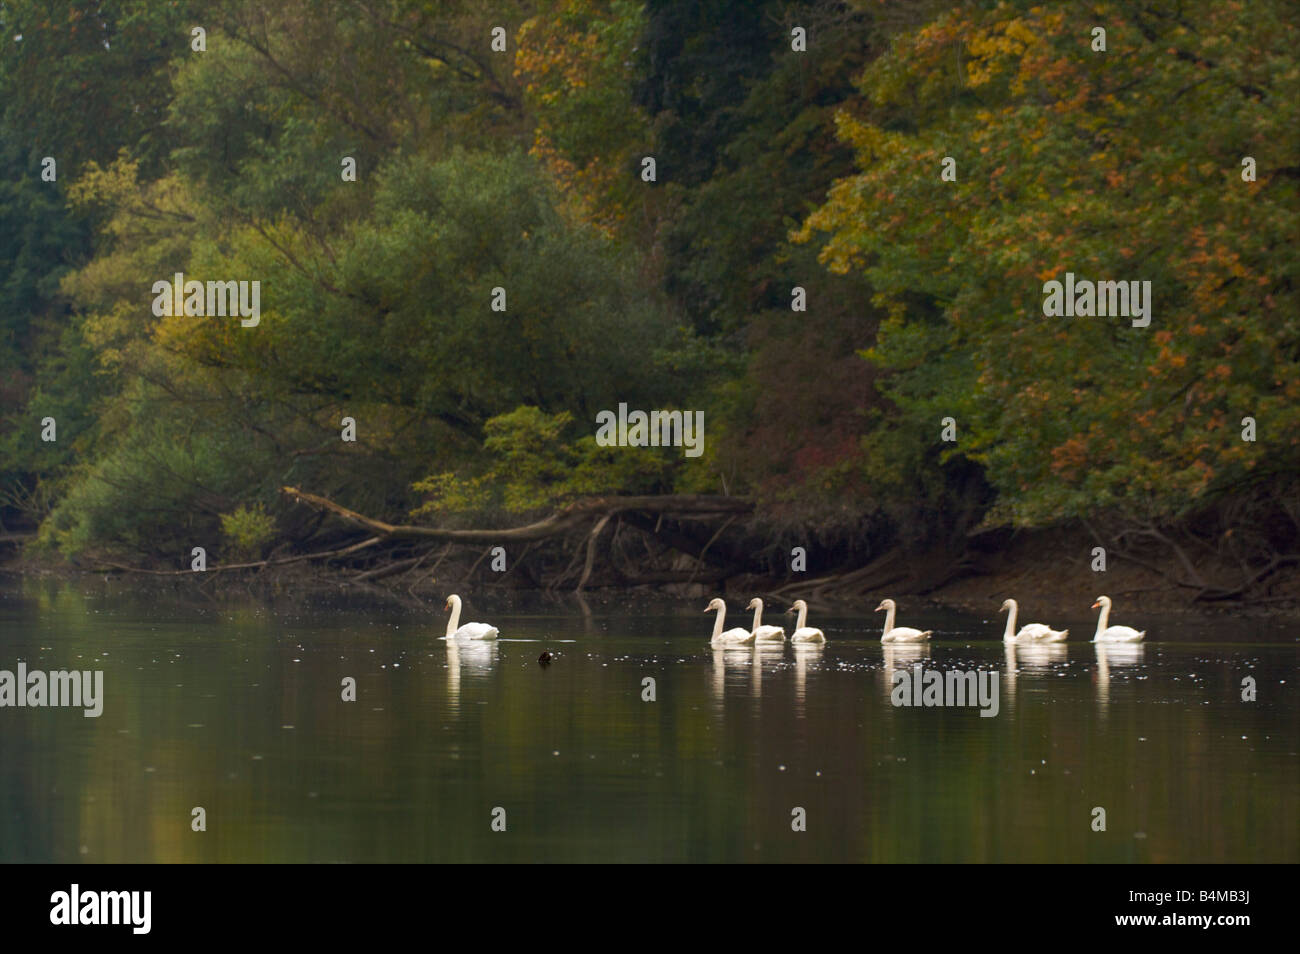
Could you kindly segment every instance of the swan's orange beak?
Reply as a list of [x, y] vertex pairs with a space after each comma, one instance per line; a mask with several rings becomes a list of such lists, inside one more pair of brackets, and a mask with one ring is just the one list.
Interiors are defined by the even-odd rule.
[[1101, 605], [1100, 601], [1097, 601], [1092, 604], [1091, 608], [1099, 608]]
[[450, 601], [446, 601], [444, 605], [444, 610], [446, 611], [450, 610], [451, 606]]

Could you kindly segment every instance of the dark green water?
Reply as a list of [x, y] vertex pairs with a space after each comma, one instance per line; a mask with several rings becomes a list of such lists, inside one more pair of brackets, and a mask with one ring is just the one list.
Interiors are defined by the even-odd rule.
[[[85, 719], [80, 709], [0, 708], [0, 861], [323, 862], [402, 861], [1192, 861], [1300, 861], [1300, 625], [1137, 617], [1119, 604], [1112, 621], [1146, 627], [1148, 644], [1097, 656], [1087, 603], [1066, 613], [1027, 604], [1021, 618], [1067, 624], [1078, 639], [1055, 651], [1006, 653], [994, 602], [984, 620], [901, 601], [899, 624], [935, 628], [937, 638], [918, 654], [886, 653], [878, 641], [880, 616], [812, 613], [830, 641], [824, 650], [712, 651], [704, 602], [588, 597], [589, 616], [575, 601], [496, 603], [466, 590], [466, 616], [500, 626], [499, 645], [448, 649], [440, 603], [423, 613], [366, 600], [206, 599], [194, 593], [142, 594], [118, 584], [29, 581], [0, 587], [0, 669], [103, 669], [103, 716]], [[891, 671], [920, 662], [924, 668], [1000, 670], [999, 713], [983, 719], [976, 708], [902, 708], [890, 703]], [[358, 701], [341, 701], [343, 678], [356, 678]], [[193, 807], [206, 809], [207, 831], [191, 831]], [[1241, 681], [1256, 679], [1258, 700], [1242, 702]], [[728, 625], [741, 625], [743, 600], [731, 599]], [[1092, 831], [1093, 807], [1106, 810], [1106, 832]], [[791, 831], [794, 808], [806, 813], [806, 832]], [[543, 647], [559, 654], [549, 669], [536, 663]], [[642, 701], [645, 678], [655, 679], [656, 702]], [[497, 807], [505, 809], [505, 832], [490, 828]]]

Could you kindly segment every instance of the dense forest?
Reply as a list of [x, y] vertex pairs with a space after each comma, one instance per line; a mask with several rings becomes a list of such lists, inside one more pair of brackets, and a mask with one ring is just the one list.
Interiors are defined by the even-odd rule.
[[[725, 581], [741, 576], [852, 594], [887, 578], [921, 593], [969, 571], [1013, 539], [1065, 547], [1085, 566], [1096, 544], [1193, 600], [1280, 599], [1300, 569], [1300, 298], [1296, 275], [1300, 171], [1300, 8], [1291, 0], [1067, 4], [909, 0], [648, 0], [280, 0], [276, 2], [0, 0], [0, 549], [14, 564], [187, 573], [198, 545], [208, 566], [297, 564], [366, 579], [413, 580], [445, 559], [486, 584], [556, 586]], [[620, 407], [703, 412], [701, 448], [612, 446], [597, 440], [597, 415]], [[1044, 286], [1067, 278], [1147, 283], [1149, 319], [1045, 315]], [[260, 283], [258, 318], [208, 314], [154, 288], [185, 280]], [[495, 538], [507, 547], [509, 569], [486, 555]]]

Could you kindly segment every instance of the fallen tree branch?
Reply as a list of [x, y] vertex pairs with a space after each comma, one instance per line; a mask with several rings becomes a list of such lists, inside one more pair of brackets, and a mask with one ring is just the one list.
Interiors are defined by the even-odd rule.
[[702, 567], [704, 558], [709, 549], [727, 527], [736, 519], [734, 515], [728, 518], [709, 539], [701, 550], [697, 557], [694, 569], [688, 583], [693, 582], [696, 574]]
[[[727, 515], [726, 526], [739, 515], [752, 512], [754, 504], [742, 498], [712, 495], [661, 495], [589, 497], [576, 501], [542, 520], [520, 527], [496, 529], [452, 529], [415, 525], [391, 524], [352, 510], [324, 497], [289, 486], [280, 488], [283, 494], [320, 511], [333, 514], [386, 540], [411, 539], [443, 541], [449, 544], [475, 544], [532, 543], [581, 531], [586, 540], [585, 561], [577, 586], [579, 592], [586, 586], [592, 575], [599, 536], [611, 517], [626, 513], [657, 514], [662, 521], [664, 515], [706, 516]], [[553, 590], [568, 574], [583, 552], [579, 548], [568, 568], [546, 587]], [[364, 574], [356, 579], [377, 578], [387, 573], [383, 570]], [[699, 559], [717, 537], [716, 533], [699, 555]]]
[[1284, 566], [1291, 565], [1300, 562], [1300, 555], [1292, 554], [1276, 556], [1270, 563], [1248, 578], [1240, 586], [1230, 589], [1223, 588], [1219, 592], [1206, 595], [1202, 598], [1207, 602], [1216, 601], [1223, 601], [1243, 596], [1256, 584], [1260, 582]]
[[424, 577], [418, 577], [407, 590], [408, 594], [413, 598], [418, 599], [414, 592], [415, 588], [422, 582], [426, 582], [432, 580], [439, 566], [451, 550], [453, 544], [448, 543], [439, 556], [437, 560]]
[[[683, 553], [700, 560], [705, 559], [700, 541], [689, 535], [684, 527], [663, 526], [664, 514], [660, 512], [654, 521], [635, 513], [628, 513], [622, 517], [628, 524], [648, 537], [652, 537]], [[724, 554], [720, 557], [723, 562], [730, 562], [731, 554]], [[714, 562], [718, 561], [718, 550], [713, 548]]]
[[418, 566], [429, 555], [425, 554], [381, 565], [372, 569], [362, 572], [350, 578], [351, 582], [360, 582], [371, 581], [406, 572]]
[[323, 497], [288, 486], [280, 488], [283, 494], [315, 508], [325, 510], [388, 539], [407, 539], [416, 538], [463, 543], [491, 543], [532, 541], [560, 535], [601, 516], [630, 511], [699, 515], [744, 514], [753, 511], [753, 504], [740, 498], [709, 495], [668, 495], [592, 497], [575, 502], [543, 520], [521, 527], [497, 529], [451, 529], [414, 525], [394, 525], [358, 513]]
[[229, 564], [210, 567], [200, 572], [192, 569], [174, 570], [155, 570], [124, 565], [101, 560], [102, 566], [96, 569], [108, 568], [116, 570], [152, 575], [184, 575], [196, 573], [213, 573], [229, 570], [261, 568], [286, 565], [305, 561], [321, 559], [350, 554], [382, 542], [383, 537], [372, 537], [343, 548], [300, 555], [282, 559], [272, 559], [240, 564]]
[[623, 586], [637, 586], [671, 584], [706, 584], [722, 582], [736, 574], [726, 569], [718, 569], [701, 572], [697, 569], [687, 570], [673, 570], [651, 571], [643, 575], [624, 575]]
[[605, 513], [598, 521], [589, 535], [587, 543], [586, 559], [583, 572], [575, 590], [582, 591], [591, 575], [594, 565], [594, 561], [598, 539], [602, 531], [613, 514]]
[[474, 562], [469, 569], [464, 575], [462, 582], [467, 582], [479, 565], [491, 552], [491, 550], [484, 550]]
[[892, 549], [866, 565], [852, 570], [835, 572], [816, 577], [801, 579], [788, 582], [772, 591], [772, 595], [785, 599], [788, 594], [808, 594], [808, 599], [822, 599], [829, 593], [842, 596], [857, 595], [897, 583], [905, 579], [907, 575], [906, 569], [899, 566], [900, 550]]

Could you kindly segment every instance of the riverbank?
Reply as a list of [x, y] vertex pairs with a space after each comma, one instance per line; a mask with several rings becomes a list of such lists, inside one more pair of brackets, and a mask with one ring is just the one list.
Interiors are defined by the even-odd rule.
[[[661, 595], [694, 600], [724, 592], [732, 600], [760, 594], [781, 606], [799, 597], [832, 609], [859, 606], [888, 596], [986, 614], [1010, 596], [1026, 607], [1087, 607], [1103, 593], [1123, 603], [1128, 613], [1172, 613], [1203, 617], [1300, 618], [1300, 567], [1286, 564], [1270, 575], [1263, 596], [1205, 600], [1203, 588], [1186, 584], [1187, 576], [1223, 581], [1222, 567], [1184, 566], [1177, 556], [1145, 552], [1137, 556], [1107, 552], [1103, 570], [1092, 540], [1083, 532], [1059, 529], [1015, 533], [1001, 530], [981, 534], [959, 558], [889, 551], [864, 567], [843, 567], [832, 573], [779, 577], [707, 567], [691, 579], [695, 560], [682, 555], [658, 582], [622, 584], [597, 571], [581, 595], [594, 602]], [[478, 553], [437, 551], [425, 559], [405, 558], [364, 570], [330, 563], [297, 562], [251, 569], [207, 571], [199, 582], [204, 597], [243, 591], [297, 594], [303, 598], [348, 596], [436, 607], [451, 589], [497, 594], [573, 594], [574, 586], [542, 587], [527, 567], [496, 571]], [[11, 555], [0, 573], [21, 577], [59, 579], [108, 579], [144, 592], [177, 593], [193, 590], [196, 573], [155, 568], [130, 570], [114, 566], [89, 568]], [[846, 592], [825, 583], [858, 576], [865, 581], [857, 592]]]
[[1284, 564], [1262, 581], [1262, 594], [1225, 599], [1205, 599], [1211, 586], [1231, 589], [1234, 580], [1245, 580], [1259, 572], [1244, 573], [1241, 567], [1227, 567], [1215, 558], [1184, 562], [1174, 550], [1162, 555], [1155, 546], [1128, 556], [1112, 547], [1107, 549], [1104, 570], [1096, 569], [1098, 541], [1082, 529], [1057, 528], [1019, 533], [1001, 532], [994, 538], [995, 548], [979, 548], [972, 572], [934, 589], [927, 596], [948, 606], [986, 609], [990, 603], [1011, 597], [1026, 602], [1030, 597], [1051, 605], [1068, 605], [1082, 601], [1088, 605], [1103, 592], [1136, 611], [1218, 616], [1226, 615], [1300, 619], [1300, 565]]

